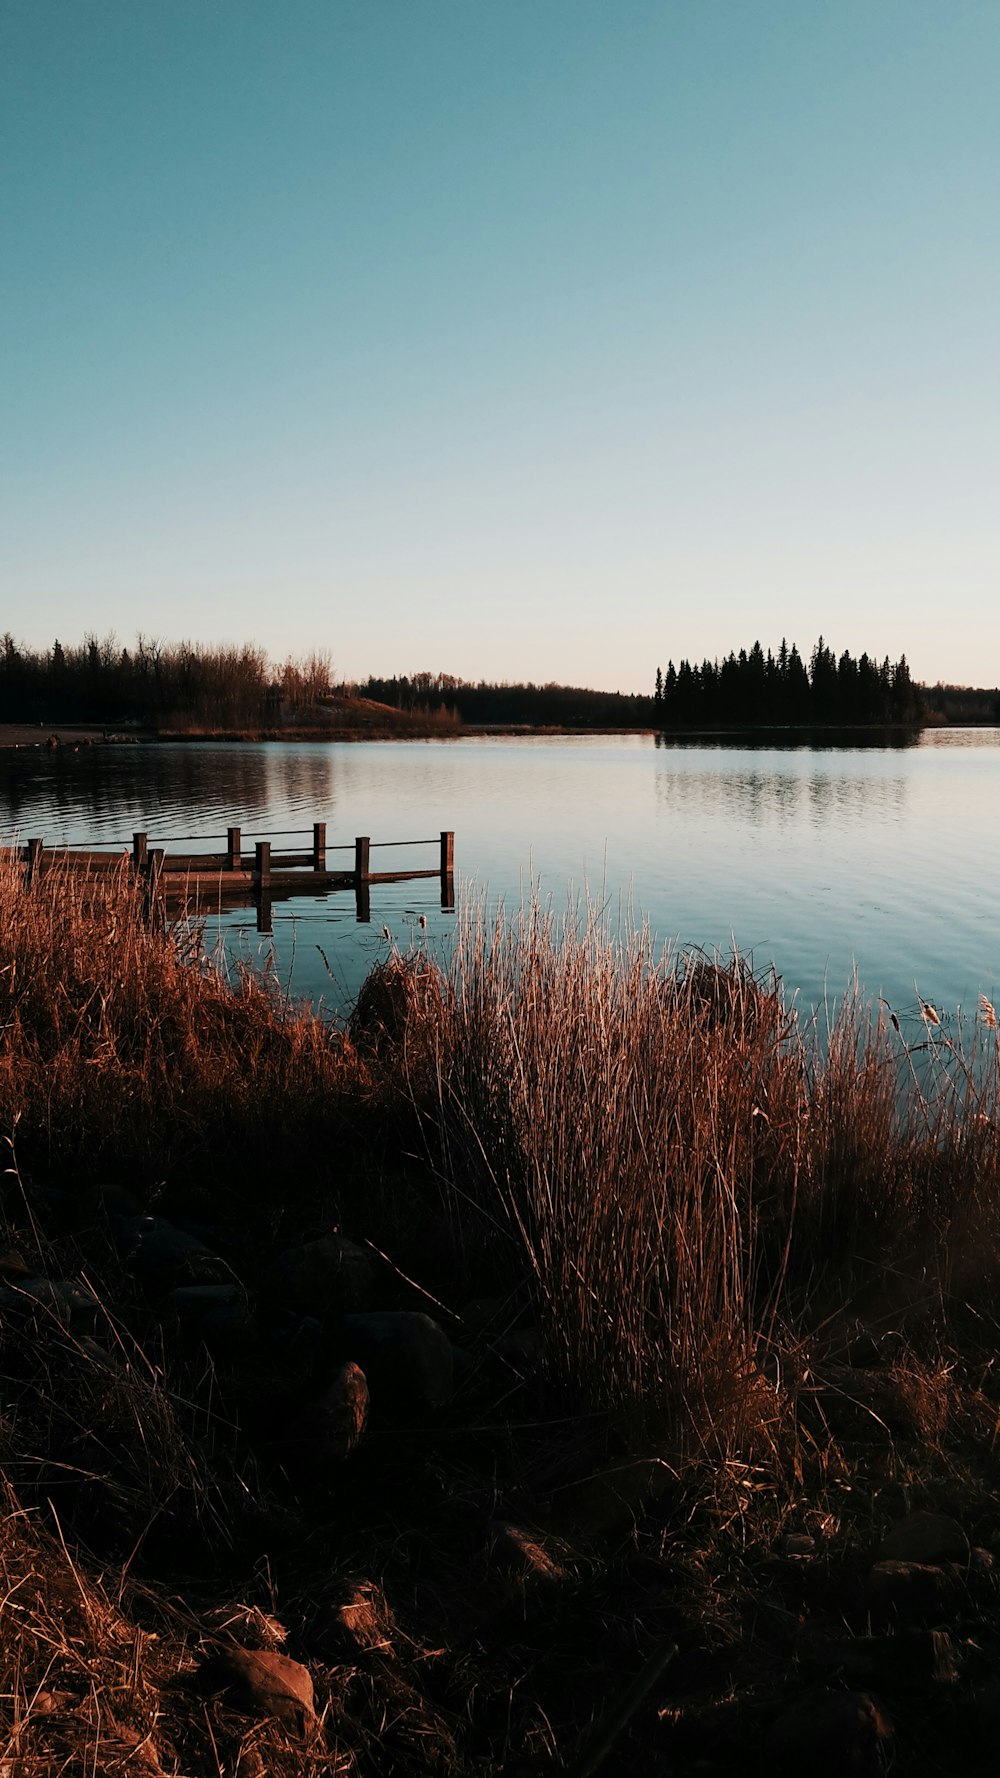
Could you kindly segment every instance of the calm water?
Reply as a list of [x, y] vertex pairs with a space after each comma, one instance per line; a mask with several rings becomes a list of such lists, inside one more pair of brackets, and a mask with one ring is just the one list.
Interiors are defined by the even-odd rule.
[[[100, 840], [127, 843], [134, 828], [147, 828], [152, 843], [221, 835], [230, 821], [252, 831], [299, 828], [325, 816], [330, 847], [367, 832], [377, 841], [415, 838], [455, 829], [458, 901], [483, 890], [513, 906], [533, 881], [558, 909], [583, 890], [618, 907], [627, 898], [662, 938], [724, 951], [735, 941], [761, 968], [771, 963], [807, 1006], [844, 991], [856, 963], [865, 988], [905, 1014], [920, 995], [948, 1013], [1000, 992], [997, 892], [1000, 881], [1000, 730], [946, 730], [901, 747], [659, 745], [650, 736], [457, 739], [401, 743], [141, 746], [0, 754], [0, 830], [50, 842]], [[446, 947], [455, 916], [440, 912], [438, 883], [430, 881], [372, 888], [370, 926], [358, 926], [349, 893], [275, 903], [273, 940], [257, 938], [253, 908], [223, 916], [227, 945], [246, 956], [271, 961], [294, 991], [343, 1007], [385, 945], [383, 926], [399, 941]], [[434, 862], [432, 855], [373, 854], [373, 868]]]

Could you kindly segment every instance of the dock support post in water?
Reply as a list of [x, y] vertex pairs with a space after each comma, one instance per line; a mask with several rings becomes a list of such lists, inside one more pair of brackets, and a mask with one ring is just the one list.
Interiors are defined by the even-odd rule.
[[367, 879], [357, 878], [355, 882], [356, 914], [356, 923], [370, 923], [371, 919], [370, 896], [370, 885]]
[[258, 934], [269, 935], [273, 933], [272, 910], [272, 899], [266, 888], [256, 899], [256, 929]]
[[318, 822], [313, 824], [313, 846], [312, 867], [315, 872], [322, 872], [326, 870], [326, 822]]
[[265, 891], [269, 888], [271, 872], [270, 861], [270, 841], [256, 841], [255, 848], [254, 886], [261, 891]]
[[441, 830], [440, 843], [441, 907], [443, 911], [454, 911], [455, 905], [454, 874], [454, 832]]
[[141, 874], [146, 870], [148, 857], [148, 837], [146, 832], [142, 831], [133, 832], [132, 860], [134, 872]]
[[239, 870], [241, 866], [241, 829], [237, 826], [229, 826], [227, 830], [227, 845], [226, 868], [230, 871]]
[[355, 874], [356, 884], [368, 880], [370, 873], [370, 836], [356, 836], [355, 841]]
[[40, 869], [44, 844], [43, 838], [32, 838], [27, 842], [26, 853], [26, 884], [30, 886]]

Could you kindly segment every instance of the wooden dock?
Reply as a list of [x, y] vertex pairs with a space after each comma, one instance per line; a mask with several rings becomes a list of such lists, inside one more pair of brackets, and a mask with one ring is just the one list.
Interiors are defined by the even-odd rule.
[[[151, 917], [189, 911], [202, 914], [226, 906], [257, 904], [257, 931], [270, 933], [273, 901], [334, 891], [354, 891], [357, 921], [369, 923], [371, 885], [432, 878], [440, 879], [442, 910], [454, 910], [454, 833], [445, 830], [431, 840], [379, 841], [359, 835], [350, 844], [328, 847], [326, 822], [314, 822], [312, 828], [254, 837], [248, 847], [239, 826], [228, 826], [223, 850], [182, 852], [154, 844], [145, 830], [133, 833], [130, 849], [125, 843], [115, 850], [45, 845], [41, 836], [6, 850], [16, 856], [28, 885], [41, 873], [54, 869], [99, 873], [121, 868], [125, 860], [143, 886]], [[432, 847], [436, 854], [434, 866], [380, 871], [371, 869], [373, 850]], [[308, 848], [279, 850], [272, 845], [273, 839], [303, 840], [312, 833]], [[189, 836], [175, 845], [222, 839], [222, 835]], [[339, 869], [331, 863], [331, 852], [352, 855]]]

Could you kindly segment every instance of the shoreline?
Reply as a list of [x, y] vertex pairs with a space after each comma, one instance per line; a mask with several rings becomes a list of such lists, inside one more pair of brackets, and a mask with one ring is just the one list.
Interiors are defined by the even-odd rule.
[[551, 1766], [589, 1773], [612, 1725], [608, 1771], [878, 1771], [891, 1754], [913, 1775], [989, 1769], [1000, 1611], [995, 1495], [998, 1099], [918, 1095], [907, 1121], [882, 1086], [908, 1056], [898, 1032], [860, 1007], [830, 1054], [819, 1054], [770, 979], [693, 958], [669, 979], [634, 970], [615, 943], [554, 948], [545, 930], [466, 955], [467, 999], [451, 997], [435, 963], [395, 955], [373, 970], [342, 1034], [272, 995], [265, 973], [230, 987], [147, 919], [130, 883], [86, 896], [52, 876], [30, 893], [0, 872], [0, 1130], [17, 1131], [0, 1200], [0, 1300], [7, 1497], [0, 1552], [17, 1604], [1, 1654], [23, 1755], [76, 1757], [85, 1732], [111, 1772], [141, 1744], [160, 1773], [240, 1771], [252, 1735], [256, 1778], [317, 1778], [331, 1763], [415, 1778], [506, 1778]]
[[56, 750], [98, 746], [220, 745], [301, 743], [312, 745], [335, 743], [513, 738], [646, 735], [668, 745], [705, 742], [775, 741], [844, 738], [844, 745], [857, 738], [900, 738], [912, 742], [924, 734], [953, 729], [987, 730], [1000, 727], [1000, 723], [972, 720], [963, 722], [906, 724], [748, 725], [699, 729], [663, 729], [646, 723], [627, 726], [511, 723], [440, 725], [432, 722], [364, 727], [339, 724], [320, 728], [243, 728], [191, 730], [114, 729], [95, 723], [14, 724], [0, 723], [0, 752]]

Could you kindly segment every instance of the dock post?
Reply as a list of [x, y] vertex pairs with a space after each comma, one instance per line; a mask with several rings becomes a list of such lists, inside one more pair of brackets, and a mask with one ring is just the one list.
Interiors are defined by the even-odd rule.
[[158, 913], [163, 916], [162, 877], [164, 861], [164, 851], [160, 847], [147, 851], [143, 869], [143, 901], [145, 916], [149, 925], [153, 928]]
[[266, 890], [257, 897], [256, 914], [256, 930], [259, 935], [273, 935], [272, 902], [270, 894]]
[[313, 850], [312, 869], [317, 872], [326, 872], [326, 822], [318, 822], [313, 824]]
[[356, 922], [361, 923], [370, 923], [371, 919], [370, 900], [370, 885], [367, 879], [357, 878], [355, 882], [356, 914]]
[[148, 855], [148, 837], [146, 832], [134, 832], [132, 838], [132, 856], [133, 868], [137, 874], [146, 870]]
[[265, 891], [269, 888], [271, 872], [270, 865], [270, 841], [256, 841], [255, 848], [254, 883], [260, 891]]
[[450, 831], [442, 831], [440, 835], [440, 859], [441, 905], [442, 911], [455, 911], [454, 863], [454, 833]]
[[227, 828], [227, 847], [226, 868], [230, 871], [239, 870], [241, 866], [241, 830], [239, 826], [232, 826]]
[[368, 880], [370, 876], [370, 836], [357, 836], [355, 840], [355, 878], [358, 883]]
[[44, 843], [41, 837], [31, 839], [27, 842], [26, 853], [26, 884], [30, 886], [34, 880], [41, 866]]

